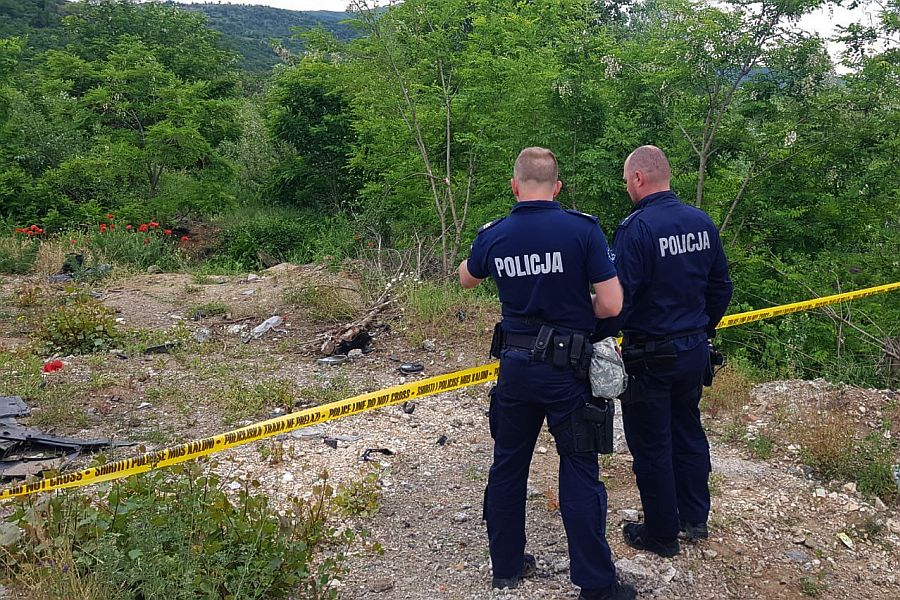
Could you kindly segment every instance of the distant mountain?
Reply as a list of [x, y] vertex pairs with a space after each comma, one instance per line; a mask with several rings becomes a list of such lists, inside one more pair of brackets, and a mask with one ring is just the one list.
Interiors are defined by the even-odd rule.
[[356, 36], [355, 32], [343, 21], [349, 18], [348, 13], [327, 11], [293, 11], [262, 6], [212, 3], [198, 4], [177, 4], [182, 9], [202, 12], [208, 17], [210, 27], [222, 33], [222, 43], [244, 57], [244, 68], [251, 71], [267, 71], [281, 61], [270, 45], [272, 40], [293, 52], [299, 52], [303, 47], [293, 36], [292, 27], [311, 28], [319, 24], [340, 39], [346, 40]]

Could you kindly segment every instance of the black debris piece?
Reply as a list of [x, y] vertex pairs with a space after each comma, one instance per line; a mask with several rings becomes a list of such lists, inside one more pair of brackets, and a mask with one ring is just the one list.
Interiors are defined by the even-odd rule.
[[345, 362], [350, 358], [345, 354], [334, 354], [336, 355], [329, 356], [322, 358], [318, 359], [318, 363], [323, 365], [330, 366], [335, 366]]
[[443, 446], [447, 443], [449, 438], [445, 435], [442, 434], [438, 439], [436, 443], [441, 446]]
[[465, 310], [461, 309], [457, 312], [457, 317], [460, 322], [464, 322], [467, 318], [467, 314]]
[[358, 349], [362, 351], [366, 354], [372, 351], [372, 336], [366, 331], [362, 331], [348, 341], [343, 341], [338, 344], [335, 350], [334, 354], [348, 354], [351, 350]]
[[360, 462], [367, 462], [375, 459], [370, 455], [375, 454], [381, 454], [387, 456], [392, 456], [396, 453], [390, 449], [384, 448], [367, 448], [362, 454], [360, 458]]
[[51, 470], [58, 470], [66, 462], [78, 456], [79, 452], [136, 445], [130, 442], [116, 442], [106, 439], [81, 439], [49, 435], [36, 429], [22, 426], [16, 421], [16, 417], [25, 416], [30, 413], [29, 409], [19, 396], [0, 397], [0, 479], [22, 478]]
[[422, 372], [424, 369], [424, 365], [420, 363], [402, 363], [398, 368], [399, 371], [404, 374], [414, 374]]
[[178, 347], [178, 343], [172, 342], [167, 342], [160, 345], [149, 347], [144, 350], [144, 354], [170, 354], [172, 350], [176, 349]]
[[333, 449], [337, 449], [338, 447], [338, 440], [330, 437], [325, 437], [323, 441], [327, 445]]
[[30, 414], [30, 410], [24, 402], [21, 397], [15, 396], [0, 396], [0, 419], [12, 417], [26, 416]]

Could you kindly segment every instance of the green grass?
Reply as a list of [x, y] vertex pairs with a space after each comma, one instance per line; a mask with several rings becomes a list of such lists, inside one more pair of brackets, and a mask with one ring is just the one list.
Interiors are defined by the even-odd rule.
[[760, 434], [757, 437], [747, 440], [747, 446], [754, 458], [762, 460], [766, 460], [772, 457], [774, 449], [774, 440], [766, 435]]

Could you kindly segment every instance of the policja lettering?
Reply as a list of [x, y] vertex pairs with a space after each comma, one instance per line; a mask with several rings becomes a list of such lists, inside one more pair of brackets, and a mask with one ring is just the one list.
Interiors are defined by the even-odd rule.
[[498, 277], [519, 277], [529, 275], [534, 275], [554, 273], [563, 273], [562, 252], [546, 252], [543, 257], [539, 254], [527, 254], [522, 256], [508, 257], [495, 257], [494, 261]]
[[708, 231], [703, 230], [696, 233], [680, 234], [680, 236], [659, 237], [659, 245], [661, 257], [665, 257], [667, 252], [672, 256], [692, 252], [707, 250], [711, 248], [711, 245]]

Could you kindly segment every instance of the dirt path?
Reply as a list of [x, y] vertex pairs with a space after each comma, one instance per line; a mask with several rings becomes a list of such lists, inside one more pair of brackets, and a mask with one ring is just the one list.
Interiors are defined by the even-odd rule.
[[[338, 367], [323, 367], [297, 349], [322, 325], [309, 322], [302, 310], [285, 306], [284, 295], [293, 283], [288, 272], [259, 279], [230, 277], [200, 284], [185, 275], [147, 275], [100, 290], [100, 300], [116, 310], [123, 323], [165, 337], [168, 331], [209, 329], [213, 340], [204, 344], [189, 343], [175, 355], [64, 357], [65, 369], [43, 379], [45, 387], [67, 390], [65, 410], [80, 417], [51, 423], [55, 432], [85, 436], [108, 435], [135, 440], [153, 448], [213, 433], [267, 416], [285, 397], [301, 404], [384, 388], [407, 380], [397, 372], [398, 361], [422, 360], [426, 377], [482, 363], [487, 342], [483, 317], [431, 332], [435, 347], [426, 352], [401, 323], [387, 323], [375, 339], [375, 352]], [[411, 412], [394, 407], [217, 455], [216, 468], [233, 489], [256, 479], [276, 503], [307, 494], [325, 469], [332, 483], [359, 481], [375, 472], [380, 485], [381, 505], [374, 517], [354, 517], [350, 523], [369, 532], [364, 544], [355, 544], [347, 575], [335, 584], [346, 599], [564, 599], [578, 596], [569, 579], [565, 538], [556, 500], [557, 460], [551, 436], [542, 433], [532, 466], [527, 509], [529, 549], [539, 560], [538, 576], [513, 593], [490, 592], [490, 572], [481, 502], [492, 452], [486, 417], [487, 384], [418, 401]], [[676, 559], [643, 556], [621, 543], [621, 522], [636, 517], [640, 504], [620, 430], [619, 452], [603, 461], [602, 473], [609, 491], [608, 537], [622, 577], [636, 584], [643, 598], [690, 599], [725, 598], [900, 598], [900, 519], [896, 508], [866, 498], [843, 481], [817, 482], [801, 464], [795, 447], [777, 445], [770, 460], [752, 460], [745, 444], [725, 443], [724, 433], [713, 435], [713, 509], [710, 541], [687, 545]], [[756, 387], [752, 404], [744, 408], [748, 431], [785, 427], [796, 405], [830, 402], [865, 426], [890, 421], [881, 408], [897, 410], [898, 393], [831, 387], [822, 382], [778, 382]], [[283, 330], [244, 345], [230, 323], [240, 317], [252, 325], [275, 313], [288, 315]], [[9, 301], [0, 320], [0, 344], [14, 350], [29, 342], [20, 312]], [[199, 303], [225, 303], [228, 314], [192, 322], [190, 313]], [[10, 299], [30, 281], [14, 277], [0, 283], [0, 295]], [[390, 455], [374, 454], [374, 462], [359, 462], [365, 449], [389, 449]], [[722, 433], [726, 423], [709, 417], [710, 430]], [[900, 435], [896, 414], [885, 435]], [[336, 449], [323, 443], [324, 436], [338, 439]], [[852, 549], [837, 537], [846, 533]]]

